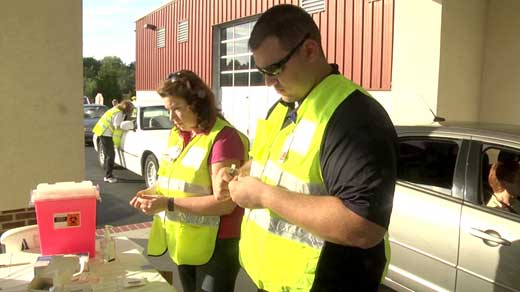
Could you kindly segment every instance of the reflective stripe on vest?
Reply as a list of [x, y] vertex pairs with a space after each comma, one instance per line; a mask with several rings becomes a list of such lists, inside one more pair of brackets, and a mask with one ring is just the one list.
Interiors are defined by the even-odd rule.
[[183, 223], [196, 225], [207, 226], [213, 226], [218, 227], [220, 221], [218, 216], [200, 216], [179, 211], [173, 212], [166, 212], [166, 216], [167, 220], [180, 222]]
[[166, 211], [163, 211], [156, 214], [162, 221], [166, 220], [175, 221], [183, 223], [198, 225], [211, 226], [218, 226], [219, 223], [218, 216], [199, 216], [179, 211], [170, 212]]
[[306, 183], [299, 179], [295, 176], [290, 173], [283, 171], [279, 166], [275, 164], [271, 161], [268, 161], [264, 170], [263, 171], [263, 175], [267, 181], [273, 182], [271, 184], [280, 186], [292, 191], [300, 193], [315, 195], [328, 195], [325, 185], [322, 183]]
[[254, 160], [251, 163], [250, 172], [250, 176], [261, 178], [262, 176], [264, 167], [258, 161]]
[[203, 186], [190, 183], [177, 179], [169, 179], [168, 177], [160, 176], [157, 181], [159, 188], [172, 190], [179, 191], [196, 195], [201, 196], [208, 195], [212, 194], [211, 188]]
[[278, 235], [282, 237], [302, 243], [314, 248], [319, 249], [323, 248], [324, 241], [308, 232], [300, 227], [290, 223], [279, 217], [272, 217], [267, 209], [246, 209], [244, 215], [245, 218], [253, 221], [265, 230]]

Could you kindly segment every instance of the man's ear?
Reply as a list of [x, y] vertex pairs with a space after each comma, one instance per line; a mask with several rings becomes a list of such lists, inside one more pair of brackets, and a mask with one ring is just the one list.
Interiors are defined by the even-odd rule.
[[305, 54], [305, 56], [310, 62], [315, 61], [316, 59], [321, 57], [322, 55], [321, 47], [316, 40], [312, 39], [307, 39], [304, 44], [303, 46]]

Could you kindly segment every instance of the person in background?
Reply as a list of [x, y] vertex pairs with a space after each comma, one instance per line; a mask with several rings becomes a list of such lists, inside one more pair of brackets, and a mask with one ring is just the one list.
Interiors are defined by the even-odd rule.
[[162, 98], [165, 108], [170, 111], [170, 118], [174, 124], [168, 143], [168, 149], [160, 164], [157, 184], [152, 188], [141, 191], [130, 201], [130, 205], [146, 214], [154, 215], [148, 245], [148, 255], [159, 256], [168, 251], [171, 258], [178, 266], [181, 283], [185, 292], [198, 291], [228, 292], [234, 290], [235, 280], [239, 270], [238, 251], [238, 242], [240, 234], [240, 224], [243, 212], [232, 200], [218, 201], [212, 195], [212, 186], [213, 176], [223, 167], [240, 166], [247, 158], [248, 144], [247, 139], [223, 118], [216, 107], [214, 94], [194, 72], [183, 70], [170, 75], [169, 79], [164, 81], [157, 91]]
[[261, 15], [253, 28], [249, 42], [257, 68], [264, 74], [266, 85], [273, 86], [282, 98], [269, 110], [267, 119], [258, 122], [251, 152], [252, 160], [248, 175], [230, 176], [227, 169], [222, 169], [218, 174], [219, 193], [214, 194], [218, 200], [230, 198], [245, 209], [240, 244], [240, 259], [243, 268], [261, 291], [377, 291], [389, 260], [388, 247], [384, 240], [390, 220], [396, 178], [397, 136], [393, 125], [384, 108], [361, 87], [341, 75], [336, 64], [328, 64], [321, 45], [320, 32], [312, 17], [299, 7], [291, 5], [279, 5], [271, 8]]
[[520, 214], [520, 202], [517, 197], [520, 193], [520, 164], [515, 161], [498, 161], [493, 163], [489, 172], [488, 181], [493, 192], [491, 197], [487, 204], [488, 207], [500, 208], [516, 214]]
[[127, 116], [131, 115], [133, 109], [133, 105], [129, 100], [125, 100], [107, 111], [106, 111], [93, 128], [93, 132], [96, 136], [100, 137], [102, 150], [104, 154], [104, 163], [105, 171], [104, 182], [113, 183], [117, 182], [117, 178], [113, 176], [114, 163], [115, 157], [115, 147], [119, 148], [123, 131], [120, 127], [122, 121], [124, 121]]
[[103, 93], [98, 92], [95, 97], [94, 100], [95, 100], [94, 103], [97, 104], [104, 104], [104, 98], [102, 94]]
[[113, 107], [117, 106], [119, 103], [118, 99], [114, 98], [111, 102]]

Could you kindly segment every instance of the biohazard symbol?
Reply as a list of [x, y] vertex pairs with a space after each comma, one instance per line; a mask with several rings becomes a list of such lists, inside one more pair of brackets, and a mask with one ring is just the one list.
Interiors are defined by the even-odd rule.
[[80, 226], [80, 214], [78, 213], [74, 213], [70, 214], [67, 214], [67, 226]]

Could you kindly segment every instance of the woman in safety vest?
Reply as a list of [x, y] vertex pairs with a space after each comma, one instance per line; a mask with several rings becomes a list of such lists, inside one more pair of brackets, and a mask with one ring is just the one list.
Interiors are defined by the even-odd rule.
[[133, 104], [128, 100], [121, 101], [122, 102], [105, 112], [103, 116], [97, 122], [93, 129], [93, 133], [100, 138], [102, 150], [104, 155], [104, 162], [105, 174], [104, 181], [110, 183], [116, 183], [118, 179], [113, 176], [113, 172], [115, 159], [115, 149], [119, 149], [121, 145], [121, 139], [124, 131], [120, 127], [121, 123], [129, 116], [130, 116], [134, 108]]
[[239, 269], [238, 252], [238, 242], [240, 234], [240, 226], [243, 210], [230, 200], [217, 202], [213, 195], [212, 176], [225, 167], [237, 168], [247, 159], [248, 143], [247, 138], [227, 122], [220, 114], [216, 107], [214, 94], [194, 72], [183, 70], [171, 74], [157, 90], [170, 114], [170, 118], [175, 125], [170, 135], [165, 153], [161, 159], [157, 182], [153, 188], [139, 191], [129, 204], [146, 214], [154, 215], [148, 246], [148, 255], [159, 256], [168, 251], [172, 260], [177, 264], [182, 285], [184, 291], [233, 291], [236, 277]]

